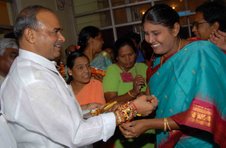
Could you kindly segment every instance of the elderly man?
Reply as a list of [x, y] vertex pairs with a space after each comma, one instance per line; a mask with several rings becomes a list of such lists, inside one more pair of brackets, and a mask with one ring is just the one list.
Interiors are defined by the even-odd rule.
[[[17, 57], [18, 53], [18, 46], [15, 39], [9, 38], [2, 38], [4, 39], [0, 39], [0, 86], [8, 73], [11, 66], [15, 58]], [[3, 118], [1, 111], [0, 114], [0, 147], [7, 147], [16, 148], [16, 142], [10, 130], [4, 117]]]
[[74, 98], [73, 94], [57, 70], [52, 60], [60, 55], [60, 50], [65, 39], [61, 33], [62, 29], [58, 19], [54, 12], [47, 8], [35, 5], [27, 7], [20, 12], [16, 20], [14, 27], [14, 31], [19, 41], [20, 48], [19, 51], [19, 55], [14, 62], [8, 75], [2, 85], [3, 86], [0, 92], [0, 96], [3, 114], [7, 117], [8, 122], [17, 142], [17, 146], [20, 148], [32, 148], [36, 147], [51, 148], [59, 148], [67, 147], [74, 148], [90, 144], [102, 139], [106, 141], [109, 137], [113, 135], [116, 125], [124, 122], [130, 119], [138, 113], [145, 114], [149, 114], [154, 108], [156, 104], [156, 100], [146, 96], [142, 96], [129, 103], [122, 105], [114, 112], [106, 113], [84, 120], [82, 115], [80, 106]]
[[18, 46], [15, 39], [9, 38], [2, 38], [4, 39], [0, 39], [0, 87], [2, 83], [8, 73], [11, 66], [14, 60], [18, 55]]

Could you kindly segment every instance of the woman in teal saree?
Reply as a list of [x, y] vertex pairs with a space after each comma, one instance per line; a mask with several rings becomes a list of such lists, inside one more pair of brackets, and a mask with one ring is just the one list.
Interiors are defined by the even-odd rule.
[[150, 43], [154, 51], [158, 56], [153, 60], [153, 64], [150, 70], [150, 78], [149, 82], [150, 92], [158, 98], [159, 102], [158, 108], [156, 110], [156, 117], [153, 119], [147, 119], [134, 121], [124, 124], [120, 128], [125, 137], [130, 138], [137, 137], [148, 129], [156, 129], [157, 139], [156, 146], [165, 148], [175, 147], [206, 147], [226, 147], [226, 77], [226, 55], [217, 47], [209, 41], [198, 41], [190, 42], [183, 40], [178, 37], [179, 29], [179, 18], [177, 13], [170, 7], [164, 4], [160, 4], [154, 6], [147, 11], [143, 17], [142, 21], [145, 34], [145, 40]]

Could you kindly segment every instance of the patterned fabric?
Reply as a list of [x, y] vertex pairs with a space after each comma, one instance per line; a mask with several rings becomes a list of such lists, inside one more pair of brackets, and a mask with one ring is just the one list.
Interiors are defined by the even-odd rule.
[[[226, 102], [225, 96], [226, 92], [226, 81], [225, 77], [226, 73], [226, 55], [216, 46], [208, 41], [195, 41], [186, 46], [166, 61], [150, 79], [149, 84], [151, 92], [159, 99], [159, 103], [156, 115], [157, 118], [170, 117], [181, 127], [181, 130], [173, 131], [169, 132], [157, 131], [157, 143], [158, 147], [215, 147], [219, 145], [222, 147], [226, 147]], [[159, 59], [156, 60], [154, 65], [158, 65]]]
[[112, 62], [107, 52], [103, 51], [97, 55], [90, 63], [91, 66], [99, 69], [106, 70], [108, 66], [112, 64]]

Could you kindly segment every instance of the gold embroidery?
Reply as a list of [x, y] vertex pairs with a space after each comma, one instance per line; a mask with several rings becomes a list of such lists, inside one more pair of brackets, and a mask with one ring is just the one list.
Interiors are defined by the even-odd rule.
[[195, 124], [201, 124], [199, 125], [210, 127], [211, 125], [212, 117], [212, 113], [209, 108], [207, 108], [197, 105], [193, 105], [191, 113], [192, 121], [193, 122], [197, 123]]

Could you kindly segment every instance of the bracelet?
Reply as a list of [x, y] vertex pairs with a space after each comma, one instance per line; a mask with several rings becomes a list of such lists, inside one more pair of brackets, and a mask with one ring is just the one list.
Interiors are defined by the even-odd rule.
[[[131, 102], [131, 104], [135, 109], [137, 112], [137, 108], [135, 104], [133, 103], [135, 102]], [[136, 116], [140, 116], [139, 117], [143, 115], [139, 113], [136, 113]]]
[[166, 124], [168, 128], [169, 131], [171, 131], [171, 129], [169, 125], [169, 123], [167, 119], [168, 118], [164, 118], [166, 119]]
[[164, 128], [164, 132], [166, 132], [167, 129], [166, 120], [165, 121], [166, 118], [163, 119]]
[[128, 102], [124, 104], [119, 106], [115, 112], [114, 112], [116, 116], [116, 121], [118, 125], [127, 121], [129, 121], [133, 119], [135, 117], [136, 117], [137, 112], [136, 108], [132, 102]]
[[132, 90], [128, 91], [128, 95], [133, 98], [135, 98], [137, 97], [131, 94], [133, 93], [129, 92]]
[[168, 122], [167, 118], [162, 119], [164, 120], [164, 132], [168, 131], [167, 130], [167, 128], [170, 132], [171, 130], [171, 129]]

